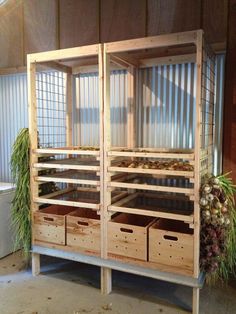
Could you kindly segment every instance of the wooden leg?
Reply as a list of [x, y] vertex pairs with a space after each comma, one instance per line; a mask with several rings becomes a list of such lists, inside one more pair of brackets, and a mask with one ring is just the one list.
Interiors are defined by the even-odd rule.
[[39, 275], [40, 271], [40, 254], [36, 253], [32, 253], [32, 275], [35, 276]]
[[112, 270], [109, 268], [101, 267], [101, 292], [104, 296], [105, 295], [109, 294], [112, 290]]
[[192, 313], [195, 314], [199, 314], [199, 301], [200, 289], [198, 288], [193, 288], [193, 292], [192, 307]]

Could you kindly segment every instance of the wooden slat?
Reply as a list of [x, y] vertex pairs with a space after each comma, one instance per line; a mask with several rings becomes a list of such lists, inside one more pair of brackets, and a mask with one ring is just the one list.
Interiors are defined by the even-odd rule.
[[77, 179], [68, 178], [60, 177], [57, 178], [53, 176], [54, 177], [46, 176], [36, 176], [35, 179], [35, 181], [42, 182], [50, 182], [67, 183], [80, 184], [91, 185], [98, 186], [100, 185], [100, 181], [93, 180]]
[[99, 42], [99, 0], [60, 0], [60, 13], [59, 11], [60, 19], [60, 48], [65, 48], [74, 47], [93, 44]]
[[23, 54], [23, 0], [10, 0], [0, 6], [0, 48], [1, 46], [0, 55], [0, 67], [6, 68], [11, 67], [20, 67], [24, 65]]
[[100, 170], [99, 166], [82, 165], [64, 164], [45, 163], [35, 163], [34, 166], [34, 168], [42, 168], [59, 169], [68, 169], [81, 170], [94, 171], [98, 171]]
[[162, 35], [150, 37], [134, 39], [114, 42], [104, 44], [105, 50], [107, 53], [124, 52], [146, 49], [173, 46], [177, 45], [194, 44], [196, 43], [196, 40], [198, 31], [190, 31], [188, 32], [184, 32], [172, 34]]
[[189, 188], [181, 188], [165, 186], [161, 186], [148, 184], [144, 184], [119, 182], [110, 182], [109, 186], [114, 187], [118, 187], [122, 188], [133, 189], [148, 190], [164, 192], [181, 193], [188, 195], [192, 195], [194, 194], [194, 190]]
[[203, 2], [202, 13], [202, 27], [207, 40], [211, 43], [226, 42], [227, 38], [227, 28], [228, 6], [228, 0], [204, 0]]
[[112, 167], [108, 167], [108, 171], [115, 172], [125, 172], [130, 173], [149, 174], [156, 174], [170, 176], [180, 176], [190, 178], [190, 177], [194, 177], [194, 172], [192, 171], [182, 171], [166, 170], [148, 169], [137, 168], [119, 167], [114, 167], [110, 166]]
[[64, 148], [56, 149], [58, 148], [52, 149], [54, 148], [44, 148], [36, 149], [32, 152], [39, 154], [63, 154], [80, 155], [84, 155], [99, 156], [99, 151], [95, 150], [84, 150], [76, 149], [71, 149], [68, 147], [69, 148]]
[[201, 0], [147, 0], [147, 11], [148, 15], [147, 28], [147, 35], [150, 36], [168, 33], [172, 33], [176, 32], [187, 31], [198, 29], [201, 27]]
[[58, 24], [57, 20], [58, 16], [58, 11], [57, 0], [23, 0], [24, 8], [24, 49], [25, 54], [36, 52], [40, 52], [45, 51], [54, 50], [59, 48], [58, 41]]
[[101, 23], [100, 28], [101, 38], [101, 42], [107, 42], [127, 39], [140, 37], [144, 37], [146, 34], [145, 30], [146, 26], [146, 0], [130, 0], [126, 1], [114, 0], [101, 0]]
[[98, 210], [100, 209], [100, 205], [98, 204], [83, 202], [71, 201], [67, 201], [55, 199], [50, 199], [43, 197], [37, 197], [33, 199], [34, 202], [44, 204], [50, 204], [59, 205], [70, 206], [77, 207], [88, 208]]
[[192, 215], [188, 216], [189, 215], [183, 215], [171, 213], [162, 212], [160, 211], [146, 210], [137, 208], [125, 207], [118, 206], [114, 205], [110, 205], [108, 208], [109, 211], [116, 212], [127, 213], [140, 215], [154, 217], [170, 219], [175, 220], [183, 221], [187, 223], [193, 223], [193, 217]]
[[141, 58], [139, 67], [142, 68], [157, 66], [164, 65], [180, 64], [189, 63], [195, 63], [196, 61], [196, 54], [184, 54], [186, 55], [181, 55], [164, 57], [150, 58], [146, 59], [142, 59]]
[[31, 62], [45, 62], [50, 61], [63, 60], [77, 58], [92, 56], [96, 56], [98, 53], [98, 45], [94, 45], [84, 46], [72, 48], [57, 50], [45, 52], [37, 53], [30, 54], [29, 57]]
[[183, 153], [171, 153], [153, 152], [140, 152], [136, 151], [130, 152], [112, 151], [108, 151], [108, 156], [114, 156], [133, 157], [139, 157], [156, 158], [175, 159], [181, 159], [190, 160], [194, 160], [194, 153], [189, 154]]

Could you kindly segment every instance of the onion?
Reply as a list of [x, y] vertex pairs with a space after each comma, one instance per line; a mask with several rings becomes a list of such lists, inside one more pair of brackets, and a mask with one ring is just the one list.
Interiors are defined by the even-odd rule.
[[224, 205], [221, 209], [222, 214], [223, 213], [227, 213], [228, 211], [228, 210]]
[[208, 200], [206, 198], [202, 197], [200, 200], [200, 205], [202, 206], [206, 206], [208, 204]]
[[206, 200], [210, 202], [214, 200], [214, 198], [213, 194], [207, 194], [206, 196]]
[[209, 184], [205, 184], [203, 187], [203, 192], [207, 194], [209, 194], [211, 192], [212, 188]]
[[225, 219], [225, 224], [228, 225], [230, 224], [230, 219], [228, 218]]
[[219, 212], [220, 211], [216, 208], [214, 208], [210, 211], [215, 215], [217, 215]]
[[212, 178], [211, 181], [213, 184], [218, 185], [220, 184], [220, 180], [219, 179], [215, 177], [216, 178]]

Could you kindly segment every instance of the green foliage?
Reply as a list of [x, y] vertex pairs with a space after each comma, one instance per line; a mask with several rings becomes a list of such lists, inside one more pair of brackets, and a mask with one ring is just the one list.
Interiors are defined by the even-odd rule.
[[14, 143], [11, 158], [11, 170], [14, 181], [16, 188], [15, 195], [13, 200], [11, 209], [12, 219], [13, 226], [16, 231], [16, 238], [15, 247], [22, 247], [26, 257], [29, 257], [29, 254], [31, 246], [31, 228], [30, 205], [30, 178], [29, 155], [29, 150], [30, 144], [29, 135], [29, 131], [27, 128], [23, 128], [19, 133]]

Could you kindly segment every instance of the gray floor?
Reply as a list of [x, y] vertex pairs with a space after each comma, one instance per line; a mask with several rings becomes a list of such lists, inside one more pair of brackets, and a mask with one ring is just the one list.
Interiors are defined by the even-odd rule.
[[[0, 314], [77, 314], [81, 313], [102, 314], [155, 314], [160, 313], [167, 314], [181, 314], [188, 313], [191, 305], [191, 289], [159, 281], [117, 272], [113, 272], [113, 291], [111, 295], [107, 296], [101, 296], [99, 289], [99, 268], [63, 260], [55, 259], [46, 257], [42, 259], [42, 273], [37, 277], [32, 277], [30, 269], [25, 269], [23, 260], [19, 252], [0, 260]], [[201, 292], [200, 301], [200, 314], [236, 314], [236, 281], [231, 281], [229, 286], [213, 288], [205, 287]]]

